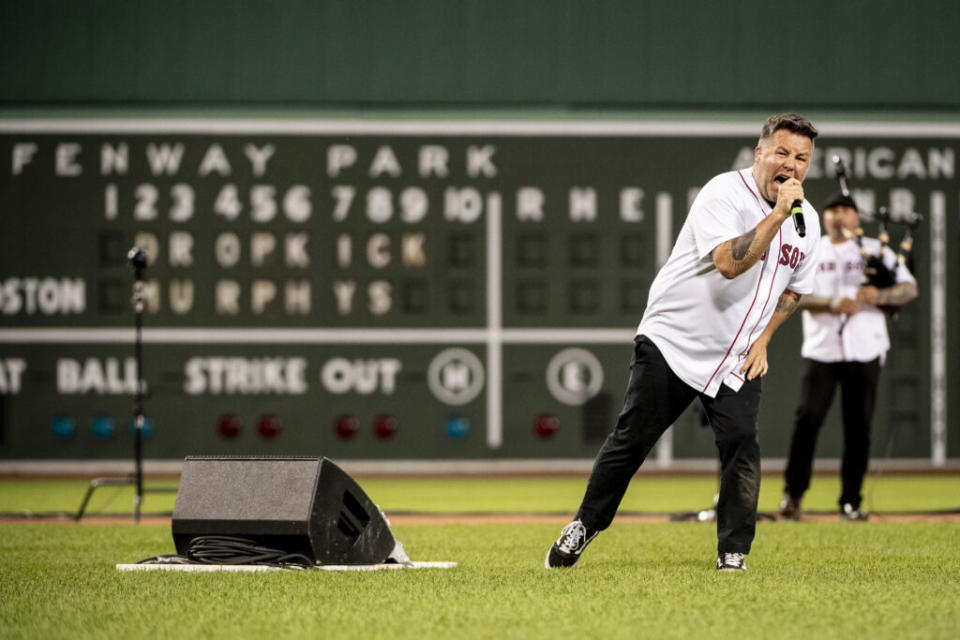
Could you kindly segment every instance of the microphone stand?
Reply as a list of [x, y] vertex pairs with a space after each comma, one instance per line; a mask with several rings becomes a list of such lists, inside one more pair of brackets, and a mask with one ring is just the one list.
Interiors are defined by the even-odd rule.
[[[145, 307], [145, 290], [144, 274], [147, 263], [147, 255], [143, 250], [135, 246], [128, 253], [128, 259], [134, 271], [134, 278], [132, 302], [135, 313], [135, 340], [134, 344], [136, 367], [136, 388], [133, 413], [134, 425], [134, 473], [130, 476], [93, 478], [74, 518], [78, 522], [83, 516], [94, 490], [101, 486], [113, 486], [134, 485], [136, 490], [134, 502], [134, 515], [135, 523], [139, 523], [145, 490], [143, 480], [143, 433], [145, 425], [143, 406], [142, 351], [142, 336], [143, 314]], [[176, 489], [156, 488], [147, 491], [159, 493], [176, 492]]]
[[127, 255], [134, 270], [134, 280], [132, 301], [135, 313], [135, 336], [136, 388], [134, 405], [135, 441], [135, 473], [136, 495], [134, 503], [134, 521], [139, 524], [143, 495], [143, 478], [142, 447], [144, 423], [143, 404], [142, 349], [142, 320], [144, 308], [144, 272], [147, 262], [146, 253], [138, 247], [133, 247]]

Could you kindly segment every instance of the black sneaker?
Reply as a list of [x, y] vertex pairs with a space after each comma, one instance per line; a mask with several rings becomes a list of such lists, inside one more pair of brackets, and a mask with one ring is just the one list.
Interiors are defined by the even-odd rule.
[[548, 552], [545, 561], [545, 568], [571, 568], [575, 566], [582, 552], [599, 531], [589, 529], [579, 520], [575, 520], [563, 528], [560, 536]]
[[745, 554], [733, 552], [734, 553], [720, 552], [718, 556], [716, 569], [719, 571], [746, 571], [747, 569], [745, 562]]
[[851, 503], [846, 503], [842, 505], [841, 516], [844, 520], [851, 521], [866, 521], [869, 517], [867, 512], [862, 510], [858, 507], [854, 507]]
[[785, 493], [779, 505], [777, 515], [777, 519], [782, 520], [790, 520], [799, 521], [801, 518], [801, 502], [800, 498], [795, 498], [788, 493]]

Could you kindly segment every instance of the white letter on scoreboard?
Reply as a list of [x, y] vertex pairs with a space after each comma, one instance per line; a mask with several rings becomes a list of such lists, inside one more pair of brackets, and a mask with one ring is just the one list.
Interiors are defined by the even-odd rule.
[[497, 149], [492, 145], [486, 145], [482, 147], [469, 146], [467, 152], [467, 169], [469, 177], [477, 177], [481, 175], [488, 177], [495, 177], [497, 174], [497, 170], [491, 159]]
[[272, 281], [259, 279], [254, 281], [251, 286], [251, 308], [256, 315], [264, 312], [269, 303], [273, 301], [276, 296], [276, 286]]
[[204, 176], [208, 175], [212, 172], [216, 172], [225, 177], [231, 175], [231, 167], [225, 153], [220, 145], [216, 144], [212, 144], [209, 148], [202, 161], [198, 171], [200, 176]]
[[308, 233], [287, 233], [284, 238], [285, 254], [285, 262], [288, 267], [297, 267], [304, 268], [310, 265], [309, 255], [306, 250], [306, 245], [309, 239]]
[[445, 147], [437, 145], [423, 145], [419, 151], [419, 175], [422, 177], [428, 177], [432, 174], [441, 177], [447, 177], [449, 173], [448, 168], [448, 162], [449, 154]]
[[643, 189], [637, 188], [626, 188], [620, 191], [620, 215], [622, 220], [628, 222], [643, 222], [644, 214], [642, 207], [642, 202], [644, 195]]
[[74, 143], [62, 143], [57, 145], [56, 154], [56, 175], [61, 176], [76, 176], [82, 174], [82, 168], [76, 161], [76, 157], [81, 151], [81, 145]]
[[353, 281], [337, 281], [333, 283], [333, 289], [336, 300], [337, 310], [340, 315], [349, 315], [352, 310], [352, 299], [356, 289], [356, 283]]
[[595, 188], [579, 188], [575, 187], [570, 189], [569, 194], [569, 216], [571, 221], [595, 221], [597, 217], [597, 200]]
[[381, 388], [384, 394], [392, 394], [396, 386], [395, 381], [397, 372], [401, 369], [402, 365], [399, 359], [391, 358], [384, 358], [380, 360]]
[[127, 143], [120, 143], [116, 148], [109, 144], [104, 144], [101, 148], [101, 175], [107, 175], [111, 173], [116, 173], [122, 175], [127, 174], [128, 170], [129, 151]]
[[14, 395], [18, 394], [21, 388], [21, 380], [22, 374], [26, 369], [26, 361], [19, 358], [9, 358], [5, 359], [0, 359], [0, 394], [7, 394]]
[[31, 162], [33, 156], [37, 150], [37, 145], [34, 143], [19, 143], [14, 145], [12, 152], [12, 174], [17, 175], [21, 174], [24, 167]]
[[252, 144], [246, 144], [243, 151], [250, 161], [252, 166], [253, 175], [257, 177], [261, 177], [265, 174], [267, 162], [274, 153], [276, 148], [272, 145], [266, 145], [262, 148], [258, 148]]
[[146, 302], [146, 307], [149, 312], [154, 313], [160, 310], [160, 293], [158, 281], [154, 279], [144, 283], [143, 292], [143, 297]]
[[291, 281], [285, 282], [285, 310], [288, 315], [300, 314], [303, 315], [309, 314], [311, 307], [311, 285], [309, 280]]
[[267, 258], [274, 250], [276, 246], [276, 240], [272, 233], [258, 232], [251, 235], [251, 263], [255, 266], [263, 266]]
[[238, 261], [240, 257], [241, 251], [240, 241], [238, 236], [231, 232], [224, 232], [219, 235], [215, 243], [215, 253], [217, 261], [220, 267], [228, 268], [234, 266]]
[[342, 233], [338, 236], [336, 244], [337, 261], [338, 267], [345, 268], [350, 267], [352, 260], [352, 239], [350, 235], [346, 233]]
[[169, 239], [168, 258], [171, 266], [180, 266], [187, 267], [192, 266], [193, 262], [192, 258], [193, 238], [190, 233], [182, 231], [175, 231], [170, 234]]
[[390, 283], [384, 280], [378, 280], [370, 283], [368, 290], [369, 303], [368, 308], [371, 313], [375, 315], [381, 315], [385, 314], [391, 309], [392, 305], [391, 290], [392, 288]]
[[369, 172], [370, 177], [378, 177], [385, 173], [394, 177], [398, 177], [402, 174], [400, 165], [391, 147], [383, 144], [378, 150], [370, 167]]
[[545, 198], [543, 193], [539, 188], [533, 187], [523, 187], [518, 190], [517, 195], [517, 219], [540, 222], [544, 219], [543, 208]]
[[390, 243], [390, 239], [386, 234], [378, 233], [373, 235], [368, 239], [366, 252], [368, 263], [375, 268], [382, 268], [388, 266], [391, 261], [391, 255], [389, 249]]
[[401, 239], [402, 249], [402, 262], [404, 266], [422, 267], [426, 265], [426, 258], [424, 250], [425, 234], [421, 232], [416, 233], [404, 233]]
[[65, 358], [57, 360], [57, 392], [61, 394], [66, 394], [75, 393], [79, 385], [80, 369], [80, 365], [78, 361], [72, 359]]
[[189, 312], [193, 308], [194, 294], [194, 286], [192, 280], [180, 279], [174, 279], [169, 284], [170, 307], [173, 312], [181, 315]]
[[238, 282], [231, 280], [222, 280], [217, 282], [216, 287], [216, 310], [219, 315], [235, 315], [239, 313], [239, 307], [240, 287]]
[[333, 358], [324, 365], [321, 371], [321, 380], [324, 387], [332, 393], [341, 394], [346, 393], [353, 385], [353, 368], [350, 362], [343, 358]]
[[147, 147], [146, 153], [151, 169], [152, 175], [157, 176], [164, 174], [173, 175], [178, 173], [181, 160], [184, 152], [184, 146], [179, 143], [171, 148], [167, 143], [159, 146], [150, 143]]
[[153, 265], [159, 254], [159, 244], [157, 238], [154, 234], [147, 232], [137, 232], [134, 237], [134, 245], [142, 249], [147, 254], [148, 265]]
[[342, 169], [352, 166], [357, 161], [357, 154], [355, 148], [349, 145], [333, 145], [327, 149], [327, 176], [334, 177], [339, 175]]

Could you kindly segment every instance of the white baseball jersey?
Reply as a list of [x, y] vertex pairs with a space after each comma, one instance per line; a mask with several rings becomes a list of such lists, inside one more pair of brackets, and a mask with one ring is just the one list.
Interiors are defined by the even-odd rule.
[[656, 345], [675, 374], [694, 389], [714, 398], [722, 383], [737, 391], [744, 381], [740, 371], [750, 346], [766, 327], [784, 290], [788, 288], [803, 295], [812, 291], [820, 232], [818, 213], [805, 201], [802, 209], [807, 227], [806, 237], [800, 238], [791, 219], [784, 223], [759, 261], [745, 273], [728, 280], [716, 270], [711, 255], [714, 248], [755, 228], [774, 208], [761, 197], [750, 168], [721, 174], [712, 179], [701, 189], [692, 206], [668, 260], [660, 270], [651, 286], [647, 307], [636, 333], [646, 335]]
[[[823, 362], [855, 361], [868, 362], [878, 357], [883, 361], [890, 345], [884, 312], [869, 305], [853, 315], [803, 312], [803, 343], [801, 353], [803, 357]], [[814, 295], [856, 299], [857, 290], [862, 280], [863, 268], [858, 244], [853, 240], [834, 245], [826, 235], [819, 240], [818, 267], [814, 281]], [[884, 264], [890, 269], [896, 269], [896, 282], [916, 282], [906, 267], [897, 263], [896, 255], [888, 247], [883, 253]], [[879, 255], [881, 243], [874, 238], [862, 238], [863, 246], [873, 255]]]

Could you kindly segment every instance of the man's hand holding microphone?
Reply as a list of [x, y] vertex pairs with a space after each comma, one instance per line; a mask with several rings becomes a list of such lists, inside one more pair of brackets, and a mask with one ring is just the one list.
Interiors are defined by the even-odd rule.
[[788, 178], [781, 183], [778, 191], [777, 202], [774, 210], [779, 215], [783, 217], [784, 221], [791, 216], [794, 218], [795, 227], [800, 237], [805, 237], [806, 230], [802, 212], [802, 205], [804, 198], [802, 183], [795, 178]]

